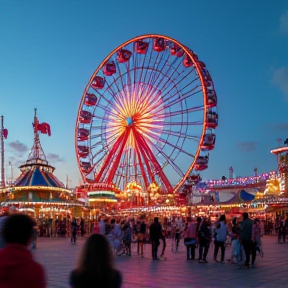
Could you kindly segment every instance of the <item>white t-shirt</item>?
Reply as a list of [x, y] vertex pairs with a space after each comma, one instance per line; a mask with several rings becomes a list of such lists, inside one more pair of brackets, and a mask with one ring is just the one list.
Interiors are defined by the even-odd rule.
[[216, 239], [216, 240], [220, 242], [224, 242], [226, 241], [227, 233], [227, 227], [225, 223], [224, 222], [220, 222], [220, 228], [216, 229], [216, 234], [217, 232]]

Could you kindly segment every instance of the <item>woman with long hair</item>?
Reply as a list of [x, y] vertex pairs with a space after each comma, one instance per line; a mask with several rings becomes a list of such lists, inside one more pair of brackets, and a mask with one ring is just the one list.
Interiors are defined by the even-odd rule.
[[72, 288], [88, 288], [92, 287], [111, 288], [120, 288], [122, 283], [122, 278], [121, 273], [117, 270], [113, 268], [113, 257], [111, 249], [108, 241], [103, 235], [99, 234], [92, 234], [87, 240], [82, 251], [77, 268], [73, 270], [70, 276], [70, 284]]

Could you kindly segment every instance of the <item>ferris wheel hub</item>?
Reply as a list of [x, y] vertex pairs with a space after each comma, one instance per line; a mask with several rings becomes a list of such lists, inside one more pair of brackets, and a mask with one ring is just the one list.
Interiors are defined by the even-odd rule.
[[128, 117], [130, 116], [126, 117], [126, 120], [127, 126], [131, 126], [133, 123], [132, 117]]

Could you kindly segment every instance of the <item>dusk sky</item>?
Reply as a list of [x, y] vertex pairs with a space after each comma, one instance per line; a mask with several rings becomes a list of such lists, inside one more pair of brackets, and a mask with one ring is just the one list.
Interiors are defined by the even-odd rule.
[[216, 144], [210, 155], [209, 168], [201, 173], [203, 180], [218, 179], [223, 175], [228, 176], [228, 168], [233, 165], [235, 176], [252, 176], [254, 168], [258, 167], [258, 174], [277, 169], [276, 157], [269, 152], [278, 146], [277, 139], [282, 139], [282, 143], [288, 136], [288, 1], [280, 0], [276, 1], [246, 0], [237, 1], [225, 0], [208, 0], [204, 1], [186, 0], [173, 1], [161, 0], [98, 1], [89, 0], [0, 0], [0, 115], [4, 115], [4, 125], [9, 131], [8, 138], [5, 142], [5, 166], [7, 178], [11, 177], [11, 169], [7, 167], [7, 163], [12, 162], [14, 179], [21, 173], [17, 167], [26, 161], [33, 142], [33, 132], [32, 125], [35, 107], [40, 121], [50, 123], [52, 133], [51, 137], [41, 133], [41, 144], [50, 164], [56, 167], [55, 174], [64, 184], [68, 174], [70, 187], [78, 185], [80, 180], [74, 145], [74, 133], [78, 109], [83, 92], [92, 74], [107, 55], [122, 43], [136, 36], [151, 33], [160, 34], [172, 37], [193, 50], [206, 65], [213, 79], [218, 98], [219, 125], [216, 131]]

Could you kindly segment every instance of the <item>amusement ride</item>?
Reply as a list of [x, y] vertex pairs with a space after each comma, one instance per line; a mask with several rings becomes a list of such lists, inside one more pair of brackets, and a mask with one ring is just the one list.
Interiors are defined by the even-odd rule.
[[88, 197], [91, 202], [105, 199], [112, 201], [123, 191], [133, 182], [140, 186], [142, 190], [138, 194], [136, 202], [141, 205], [154, 203], [150, 191], [157, 189], [157, 195], [177, 195], [187, 179], [200, 179], [198, 173], [208, 167], [209, 153], [215, 146], [215, 130], [218, 125], [217, 98], [212, 78], [206, 66], [191, 49], [174, 39], [163, 35], [151, 34], [137, 37], [127, 41], [116, 48], [102, 61], [89, 80], [80, 102], [75, 130], [75, 146], [78, 165], [83, 180], [87, 188]]

